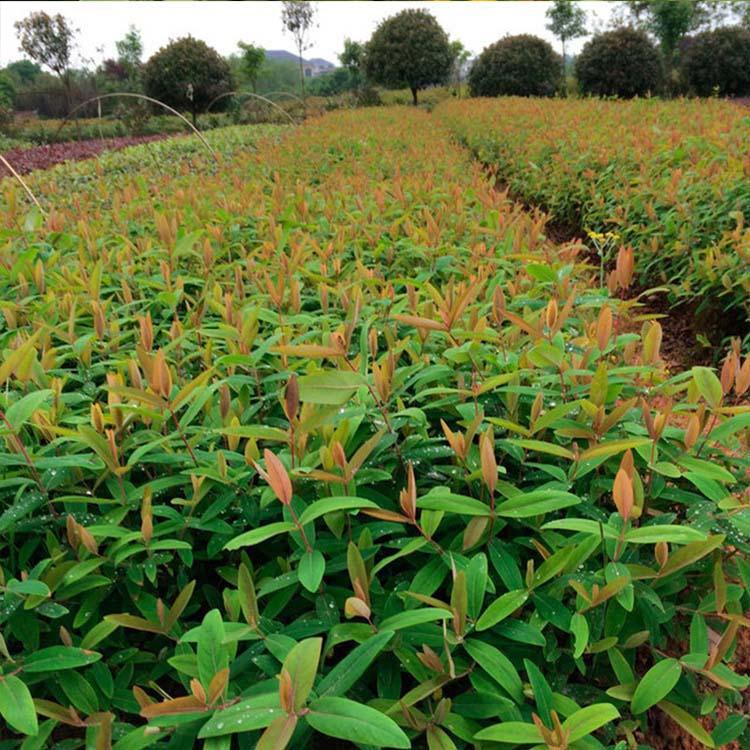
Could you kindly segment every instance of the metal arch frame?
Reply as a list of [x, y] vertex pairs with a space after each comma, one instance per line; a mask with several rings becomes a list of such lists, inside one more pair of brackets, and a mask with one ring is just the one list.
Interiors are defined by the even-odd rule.
[[11, 174], [21, 185], [42, 214], [46, 216], [47, 213], [41, 205], [39, 201], [26, 183], [20, 175], [1, 153], [0, 156], [0, 161], [7, 167]]
[[99, 102], [104, 99], [118, 97], [134, 98], [144, 100], [158, 105], [162, 107], [178, 117], [186, 124], [201, 141], [212, 156], [218, 162], [219, 160], [217, 155], [206, 139], [196, 127], [183, 115], [175, 109], [157, 99], [142, 94], [126, 92], [115, 92], [95, 96], [80, 103], [69, 112], [58, 127], [56, 134], [60, 132], [65, 125], [69, 122], [73, 114], [90, 103]]
[[240, 95], [258, 99], [266, 102], [286, 116], [294, 126], [297, 123], [292, 116], [277, 104], [271, 100], [265, 97], [251, 92], [231, 91], [229, 92], [224, 92], [213, 99], [206, 107], [206, 111], [209, 112], [212, 106], [219, 100], [228, 96], [238, 96]]

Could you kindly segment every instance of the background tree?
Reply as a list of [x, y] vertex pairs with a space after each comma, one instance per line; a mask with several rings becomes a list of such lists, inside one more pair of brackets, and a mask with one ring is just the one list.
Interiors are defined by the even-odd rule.
[[338, 56], [342, 66], [349, 72], [352, 83], [355, 87], [360, 85], [362, 77], [362, 69], [364, 60], [365, 48], [362, 43], [354, 41], [349, 38], [345, 38], [343, 51]]
[[659, 51], [644, 31], [628, 27], [624, 27], [596, 35], [585, 45], [576, 60], [575, 70], [579, 85], [583, 93], [598, 96], [615, 96], [623, 98], [630, 98], [657, 92], [662, 80], [662, 67]]
[[723, 96], [750, 96], [750, 29], [738, 26], [707, 30], [684, 40], [681, 53], [681, 67], [682, 77], [689, 91], [700, 96], [710, 96], [716, 93]]
[[719, 22], [727, 12], [733, 8], [735, 4], [718, 0], [629, 0], [626, 4], [636, 24], [652, 34], [658, 40], [662, 54], [669, 88], [673, 91], [673, 81], [676, 60], [675, 55], [679, 47], [680, 42], [688, 33], [710, 27], [714, 23]]
[[562, 84], [563, 92], [567, 95], [566, 54], [566, 45], [567, 41], [586, 35], [586, 12], [571, 0], [556, 0], [546, 13], [548, 21], [547, 28], [561, 41], [562, 51]]
[[265, 51], [262, 47], [256, 46], [250, 43], [239, 42], [238, 45], [242, 51], [240, 56], [241, 62], [241, 72], [245, 79], [249, 82], [254, 93], [257, 93], [257, 81], [260, 70], [265, 60]]
[[0, 73], [0, 109], [4, 108], [8, 109], [12, 108], [16, 93], [16, 88], [10, 74], [3, 70]]
[[71, 96], [70, 64], [74, 47], [76, 30], [72, 28], [67, 19], [60, 14], [52, 16], [42, 11], [34, 12], [14, 24], [19, 40], [20, 47], [31, 59], [53, 71], [60, 79], [64, 87], [68, 109], [70, 108]]
[[458, 40], [454, 40], [450, 44], [453, 57], [453, 61], [451, 75], [452, 80], [459, 98], [461, 97], [461, 89], [463, 78], [463, 73], [464, 67], [469, 59], [471, 54], [464, 46], [462, 42]]
[[125, 78], [130, 88], [135, 89], [139, 88], [139, 79], [142, 66], [143, 45], [139, 30], [131, 24], [128, 31], [123, 38], [115, 42], [117, 57], [116, 63], [120, 66], [125, 73]]
[[382, 21], [373, 34], [367, 46], [365, 61], [365, 70], [367, 77], [376, 83], [389, 87], [408, 87], [411, 91], [414, 106], [418, 104], [418, 91], [430, 85], [445, 83], [450, 75], [454, 59], [448, 36], [431, 13], [423, 10], [408, 9]]
[[307, 40], [308, 34], [313, 25], [315, 10], [313, 4], [304, 0], [284, 0], [282, 10], [282, 21], [285, 29], [292, 34], [298, 54], [299, 62], [301, 96], [304, 102], [305, 96], [305, 81], [302, 52], [310, 46]]
[[484, 49], [473, 65], [469, 75], [469, 86], [472, 96], [498, 96], [502, 95], [523, 96], [553, 96], [558, 89], [561, 69], [559, 56], [548, 42], [535, 36], [525, 34], [506, 37]]
[[41, 68], [38, 64], [26, 59], [22, 59], [8, 64], [4, 70], [11, 78], [17, 86], [27, 86], [33, 83], [42, 72]]
[[[198, 112], [203, 112], [211, 101], [219, 95], [231, 91], [233, 87], [230, 66], [217, 52], [202, 41], [189, 36], [172, 42], [158, 51], [146, 63], [143, 70], [143, 81], [146, 94], [163, 102], [179, 110], [191, 111], [194, 124]], [[228, 104], [225, 98], [222, 104]]]
[[120, 63], [133, 69], [138, 69], [142, 63], [143, 46], [140, 32], [135, 26], [131, 25], [128, 31], [123, 38], [115, 42], [118, 59]]

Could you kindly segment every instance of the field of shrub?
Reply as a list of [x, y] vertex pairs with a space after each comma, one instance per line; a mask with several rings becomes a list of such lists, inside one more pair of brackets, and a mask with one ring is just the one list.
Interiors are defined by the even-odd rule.
[[750, 112], [744, 107], [722, 100], [635, 100], [630, 102], [594, 100], [551, 100], [508, 98], [450, 102], [439, 106], [438, 115], [481, 161], [495, 168], [499, 177], [519, 199], [543, 205], [553, 216], [586, 231], [617, 233], [618, 241], [634, 247], [638, 282], [645, 287], [668, 283], [677, 297], [702, 300], [743, 319], [750, 315], [750, 231], [745, 224], [750, 212], [750, 157], [746, 146], [750, 137]]
[[[654, 724], [667, 721], [706, 747], [724, 747], [747, 735], [745, 677], [750, 577], [749, 409], [750, 361], [733, 346], [720, 368], [668, 372], [660, 355], [662, 328], [633, 303], [634, 254], [619, 250], [608, 290], [576, 244], [555, 245], [547, 238], [545, 214], [511, 202], [434, 114], [397, 107], [327, 114], [296, 128], [230, 128], [209, 134], [218, 162], [194, 138], [148, 144], [29, 176], [46, 216], [9, 179], [0, 182], [0, 465], [0, 704], [2, 747], [75, 749], [380, 747], [617, 749], [648, 748]], [[441, 114], [454, 128], [466, 103]]]

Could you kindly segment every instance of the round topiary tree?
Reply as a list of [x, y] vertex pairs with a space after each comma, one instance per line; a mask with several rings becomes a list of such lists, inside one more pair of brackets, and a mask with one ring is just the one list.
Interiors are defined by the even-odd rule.
[[454, 55], [447, 35], [432, 14], [423, 10], [408, 9], [382, 21], [373, 34], [366, 48], [364, 66], [366, 77], [373, 82], [389, 87], [408, 87], [411, 91], [414, 105], [418, 104], [418, 91], [428, 86], [443, 83], [448, 79], [453, 65]]
[[683, 79], [689, 90], [700, 96], [709, 96], [716, 92], [724, 96], [750, 96], [750, 29], [736, 26], [719, 28], [701, 33], [684, 41], [681, 53], [681, 67]]
[[624, 27], [597, 35], [584, 46], [576, 61], [575, 70], [580, 88], [583, 93], [599, 96], [616, 96], [622, 98], [629, 98], [645, 95], [658, 89], [662, 81], [662, 63], [658, 49], [648, 37], [645, 32], [628, 27]]
[[514, 36], [508, 36], [485, 48], [472, 66], [469, 76], [469, 86], [472, 96], [495, 96], [506, 95], [529, 96], [553, 96], [561, 83], [561, 70], [562, 60], [549, 43], [533, 35], [523, 34]]
[[[144, 93], [182, 111], [187, 110], [192, 113], [194, 124], [197, 112], [203, 112], [215, 97], [232, 90], [231, 70], [228, 64], [217, 52], [202, 41], [189, 36], [172, 42], [155, 53], [146, 63], [143, 70]], [[226, 105], [228, 96], [220, 103]]]

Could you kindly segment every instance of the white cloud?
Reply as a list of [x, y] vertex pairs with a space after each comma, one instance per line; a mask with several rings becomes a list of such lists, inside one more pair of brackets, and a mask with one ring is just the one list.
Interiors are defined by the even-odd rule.
[[[13, 23], [35, 10], [64, 14], [79, 30], [79, 50], [81, 57], [98, 61], [115, 55], [115, 41], [122, 37], [131, 23], [141, 30], [146, 58], [173, 38], [190, 34], [205, 41], [224, 55], [234, 52], [238, 41], [249, 41], [269, 49], [293, 49], [292, 38], [281, 30], [281, 2], [270, 1], [240, 2], [50, 2], [0, 0], [0, 65], [22, 57]], [[532, 33], [547, 39], [558, 47], [556, 40], [546, 29], [545, 13], [551, 2], [373, 2], [325, 0], [317, 4], [317, 27], [311, 35], [312, 46], [305, 54], [309, 57], [322, 57], [336, 62], [346, 36], [361, 41], [367, 40], [380, 20], [405, 8], [429, 8], [453, 39], [459, 39], [475, 54], [505, 34]], [[617, 3], [595, 1], [579, 3], [590, 15], [595, 12], [600, 19], [606, 20]], [[568, 45], [571, 52], [576, 52], [585, 41], [581, 39]]]

